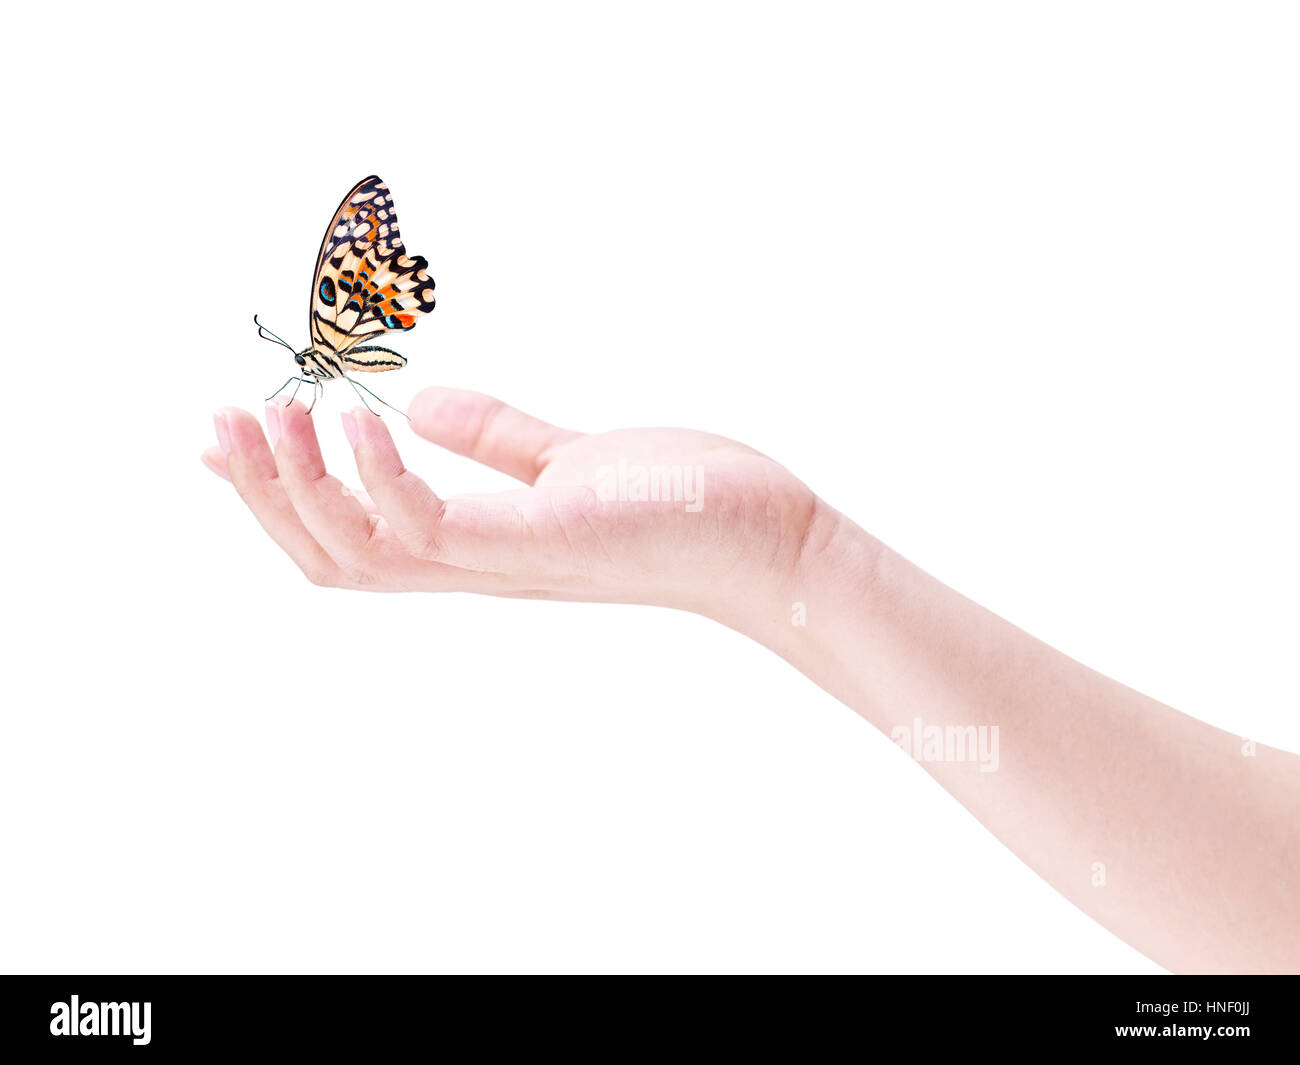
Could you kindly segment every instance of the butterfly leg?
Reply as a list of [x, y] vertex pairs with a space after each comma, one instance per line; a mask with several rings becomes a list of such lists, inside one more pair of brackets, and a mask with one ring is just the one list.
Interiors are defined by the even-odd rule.
[[319, 394], [323, 393], [323, 384], [319, 381], [313, 378], [312, 382], [313, 388], [312, 400], [307, 409], [306, 414], [310, 415], [317, 401]]
[[363, 394], [358, 389], [355, 382], [352, 382], [350, 378], [348, 378], [350, 384], [352, 384], [356, 393], [361, 401], [368, 411], [374, 415], [378, 416], [376, 412], [370, 406]]
[[[299, 382], [298, 388], [302, 382], [308, 379], [298, 376], [288, 378], [271, 396], [268, 396], [264, 402], [269, 402], [278, 395], [291, 383], [296, 381]], [[297, 386], [295, 389], [295, 396], [297, 391]]]
[[356, 381], [352, 378], [344, 375], [345, 379], [352, 385], [358, 396], [369, 411], [376, 416], [379, 416], [370, 406], [362, 395], [360, 390], [363, 390], [374, 398], [379, 402], [407, 418], [409, 422], [409, 415], [383, 400], [365, 386]]

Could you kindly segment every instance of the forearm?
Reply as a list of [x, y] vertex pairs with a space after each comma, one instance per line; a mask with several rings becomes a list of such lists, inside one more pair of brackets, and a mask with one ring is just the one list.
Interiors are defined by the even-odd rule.
[[792, 578], [770, 596], [761, 625], [729, 622], [767, 645], [897, 741], [1001, 840], [1066, 897], [1129, 943], [1170, 969], [1185, 971], [1300, 971], [1300, 758], [1225, 733], [1148, 698], [1073, 661], [941, 584], [828, 508], [808, 537]]

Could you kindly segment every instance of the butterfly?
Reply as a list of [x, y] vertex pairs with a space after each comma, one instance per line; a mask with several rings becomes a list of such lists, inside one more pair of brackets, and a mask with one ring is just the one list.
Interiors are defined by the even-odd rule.
[[388, 185], [372, 174], [355, 185], [338, 207], [324, 235], [317, 258], [310, 307], [311, 344], [300, 352], [254, 318], [259, 337], [282, 345], [292, 353], [299, 370], [268, 398], [268, 402], [293, 383], [291, 402], [304, 382], [313, 386], [311, 411], [327, 380], [342, 378], [350, 383], [365, 406], [373, 412], [360, 390], [395, 410], [348, 373], [374, 373], [398, 369], [407, 363], [405, 357], [387, 348], [362, 342], [389, 332], [411, 330], [421, 316], [435, 309], [434, 282], [427, 273], [427, 259], [406, 255]]

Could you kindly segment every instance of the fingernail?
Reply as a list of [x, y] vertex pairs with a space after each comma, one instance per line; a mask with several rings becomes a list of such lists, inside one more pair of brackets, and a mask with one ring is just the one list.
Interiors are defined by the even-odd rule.
[[267, 404], [265, 415], [267, 433], [271, 448], [274, 452], [280, 437], [281, 430], [279, 410], [275, 405]]
[[219, 412], [214, 414], [213, 418], [215, 431], [219, 447], [224, 455], [229, 455], [231, 448], [231, 444], [228, 425], [225, 415]]
[[343, 429], [350, 446], [355, 449], [358, 437], [358, 432], [355, 420], [351, 412], [341, 412], [341, 420]]
[[212, 472], [220, 477], [229, 481], [230, 477], [226, 468], [214, 458], [210, 451], [205, 451], [201, 456], [201, 460], [206, 467]]

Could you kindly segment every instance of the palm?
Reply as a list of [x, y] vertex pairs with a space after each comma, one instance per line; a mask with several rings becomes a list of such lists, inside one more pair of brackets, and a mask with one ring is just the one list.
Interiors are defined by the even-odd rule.
[[604, 579], [624, 597], [699, 609], [702, 592], [710, 601], [720, 592], [749, 580], [754, 566], [779, 567], [797, 546], [810, 521], [816, 500], [810, 491], [783, 467], [743, 444], [716, 435], [685, 429], [630, 429], [573, 438], [548, 453], [534, 483], [542, 501], [556, 513], [561, 538], [568, 548], [565, 569]]

